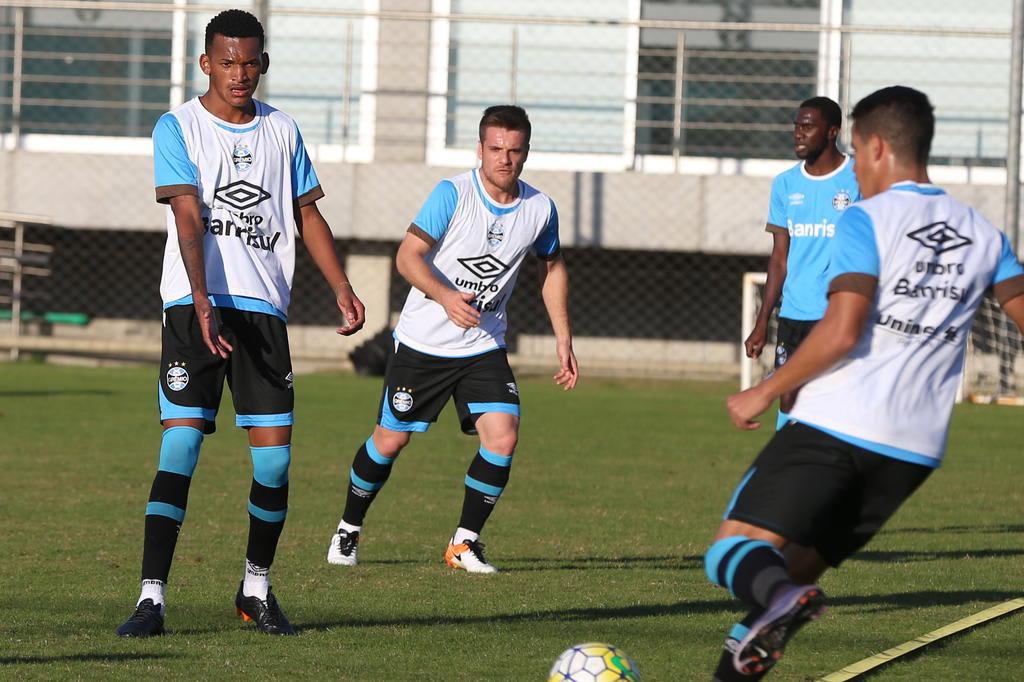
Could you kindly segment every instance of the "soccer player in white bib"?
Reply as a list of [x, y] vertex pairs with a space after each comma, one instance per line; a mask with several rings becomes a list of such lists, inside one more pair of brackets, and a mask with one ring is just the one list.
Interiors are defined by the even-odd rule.
[[253, 470], [248, 507], [249, 531], [244, 574], [234, 600], [239, 614], [265, 634], [295, 634], [270, 588], [269, 573], [286, 516], [294, 398], [286, 322], [294, 267], [296, 239], [299, 235], [330, 286], [345, 322], [339, 333], [354, 334], [364, 323], [364, 311], [335, 255], [332, 235], [315, 202], [324, 195], [293, 118], [252, 98], [260, 78], [269, 66], [262, 25], [248, 12], [228, 9], [208, 23], [200, 66], [209, 79], [208, 91], [161, 116], [153, 133], [156, 199], [167, 206], [168, 231], [161, 284], [164, 318], [158, 397], [163, 432], [158, 465], [146, 509], [141, 592], [134, 614], [116, 631], [120, 636], [145, 637], [164, 633], [165, 588], [204, 434], [213, 434], [225, 378], [231, 389], [238, 426], [247, 429]]
[[568, 273], [560, 251], [557, 210], [551, 198], [519, 179], [528, 154], [532, 126], [521, 107], [504, 105], [487, 108], [479, 124], [479, 168], [439, 182], [413, 220], [399, 249], [396, 262], [398, 270], [412, 286], [394, 333], [394, 350], [389, 359], [376, 429], [357, 451], [349, 473], [346, 506], [327, 553], [330, 564], [354, 566], [365, 513], [389, 477], [396, 458], [414, 433], [426, 431], [450, 398], [454, 398], [463, 433], [479, 435], [479, 444], [467, 471], [461, 517], [444, 554], [447, 565], [475, 573], [497, 572], [486, 559], [478, 536], [508, 482], [518, 435], [520, 415], [519, 390], [505, 354], [506, 310], [524, 257], [531, 251], [539, 258], [542, 296], [555, 334], [559, 370], [553, 379], [567, 391], [575, 387], [579, 371], [573, 350], [568, 302]]
[[741, 479], [705, 561], [708, 579], [726, 588], [753, 610], [734, 631], [733, 672], [717, 670], [718, 680], [758, 679], [775, 663], [793, 632], [825, 611], [825, 596], [815, 582], [828, 566], [836, 567], [866, 543], [942, 461], [949, 423], [973, 319], [986, 291], [991, 290], [1009, 317], [1024, 330], [1024, 272], [1005, 235], [974, 210], [928, 182], [927, 163], [935, 122], [932, 106], [924, 93], [895, 85], [865, 96], [852, 111], [856, 173], [864, 200], [846, 210], [838, 223], [828, 275], [829, 304], [824, 316], [790, 360], [760, 385], [728, 398], [729, 416], [740, 429], [758, 428], [755, 420], [779, 395], [802, 386], [787, 424], [774, 436]]
[[[839, 150], [837, 144], [841, 128], [842, 112], [837, 103], [826, 97], [814, 97], [801, 102], [794, 119], [794, 152], [801, 162], [773, 179], [766, 230], [773, 235], [773, 247], [769, 262], [762, 306], [758, 312], [754, 328], [745, 341], [747, 357], [758, 358], [766, 342], [769, 319], [781, 296], [774, 364], [776, 368], [784, 364], [823, 315], [827, 304], [826, 272], [837, 222], [845, 209], [861, 198], [853, 168], [853, 159]], [[783, 425], [795, 398], [794, 392], [781, 395], [777, 426]]]

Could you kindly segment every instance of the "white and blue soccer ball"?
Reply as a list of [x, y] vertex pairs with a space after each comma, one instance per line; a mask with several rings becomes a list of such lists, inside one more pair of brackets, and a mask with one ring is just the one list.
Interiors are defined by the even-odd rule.
[[586, 643], [573, 646], [562, 653], [555, 662], [549, 673], [548, 682], [612, 682], [619, 681], [640, 682], [640, 675], [636, 664], [622, 651], [611, 645], [600, 643]]

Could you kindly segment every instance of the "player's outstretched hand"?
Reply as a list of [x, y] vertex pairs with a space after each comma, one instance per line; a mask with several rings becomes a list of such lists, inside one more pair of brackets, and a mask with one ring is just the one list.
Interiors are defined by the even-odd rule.
[[571, 341], [557, 343], [557, 354], [559, 359], [560, 367], [559, 372], [554, 375], [554, 381], [566, 391], [572, 390], [576, 386], [579, 376], [578, 364], [572, 346]]
[[356, 333], [362, 328], [365, 322], [365, 311], [364, 306], [353, 290], [350, 283], [345, 282], [338, 285], [336, 289], [336, 301], [343, 318], [343, 325], [336, 330], [338, 334], [348, 336]]
[[767, 329], [765, 324], [757, 323], [751, 333], [744, 342], [745, 351], [748, 358], [755, 359], [759, 357], [766, 343], [767, 335]]
[[222, 358], [226, 359], [233, 348], [220, 333], [219, 323], [214, 313], [212, 306], [207, 298], [198, 298], [194, 296], [194, 306], [204, 342], [213, 355], [218, 355]]
[[480, 312], [469, 303], [477, 296], [470, 292], [464, 292], [448, 289], [439, 302], [444, 308], [449, 319], [459, 328], [467, 329], [478, 326], [480, 321]]
[[769, 408], [772, 401], [764, 394], [759, 385], [745, 391], [730, 396], [727, 400], [727, 407], [730, 418], [736, 427], [746, 430], [760, 429], [761, 424], [753, 419]]

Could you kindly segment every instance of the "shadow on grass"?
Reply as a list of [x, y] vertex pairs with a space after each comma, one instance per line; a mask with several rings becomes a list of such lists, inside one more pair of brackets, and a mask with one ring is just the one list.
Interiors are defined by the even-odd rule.
[[704, 562], [704, 556], [667, 556], [587, 557], [569, 558], [562, 560], [553, 560], [549, 557], [522, 557], [503, 559], [499, 562], [503, 572], [514, 573], [535, 571], [564, 570], [623, 569], [623, 568], [684, 570], [702, 567]]
[[106, 396], [115, 395], [116, 391], [95, 389], [67, 389], [63, 390], [20, 390], [0, 391], [0, 398], [10, 397], [25, 398], [43, 397], [66, 396]]
[[850, 561], [883, 562], [909, 562], [934, 561], [948, 559], [987, 558], [1003, 558], [1024, 556], [1024, 547], [1014, 549], [947, 550], [939, 551], [898, 550], [882, 551], [860, 551], [850, 558]]
[[169, 658], [178, 658], [179, 654], [167, 653], [82, 653], [76, 654], [43, 656], [29, 655], [0, 656], [0, 666], [7, 665], [46, 664], [61, 663], [92, 662], [110, 663]]
[[924, 534], [947, 533], [963, 534], [988, 533], [1024, 533], [1024, 524], [979, 524], [975, 525], [958, 525], [927, 527], [913, 527], [885, 529], [882, 534]]
[[[672, 603], [543, 610], [509, 614], [458, 616], [417, 616], [405, 618], [342, 618], [308, 622], [296, 625], [296, 631], [320, 631], [337, 628], [454, 626], [484, 624], [511, 624], [543, 622], [561, 622], [607, 620], [721, 613], [741, 613], [743, 609], [738, 600], [724, 599], [684, 601]], [[866, 610], [875, 612], [919, 607], [952, 606], [978, 602], [999, 602], [1018, 597], [1017, 592], [972, 590], [955, 592], [939, 591], [923, 591], [894, 594], [844, 596], [830, 599], [829, 603], [836, 607], [874, 607]]]

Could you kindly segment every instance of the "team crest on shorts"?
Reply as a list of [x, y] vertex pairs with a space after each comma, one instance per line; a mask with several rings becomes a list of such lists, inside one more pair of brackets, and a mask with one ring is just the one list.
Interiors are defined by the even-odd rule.
[[788, 354], [786, 349], [784, 345], [780, 344], [776, 346], [775, 357], [775, 361], [777, 366], [781, 366], [785, 364], [788, 358]]
[[414, 400], [410, 392], [401, 387], [393, 394], [391, 401], [392, 407], [398, 412], [403, 413], [407, 412], [412, 408]]
[[519, 393], [518, 388], [515, 382], [507, 382], [506, 385], [508, 392], [518, 397]]
[[852, 201], [851, 195], [846, 190], [842, 189], [833, 196], [832, 204], [834, 209], [840, 211], [851, 205]]
[[494, 249], [498, 248], [503, 241], [505, 234], [505, 227], [501, 219], [497, 218], [489, 227], [487, 233], [487, 240], [489, 248]]
[[252, 165], [253, 157], [251, 149], [245, 144], [239, 143], [233, 148], [232, 159], [234, 165], [237, 171], [244, 172], [248, 170]]
[[189, 375], [183, 363], [174, 362], [170, 364], [169, 368], [166, 374], [166, 382], [169, 389], [176, 392], [184, 389], [189, 384]]

